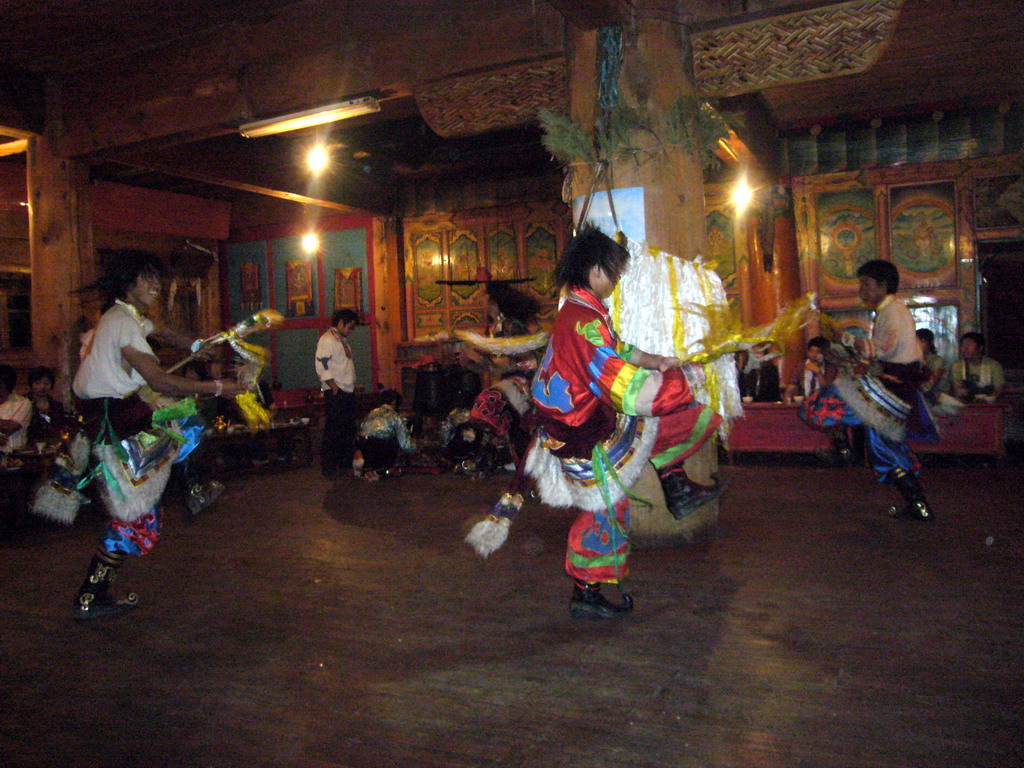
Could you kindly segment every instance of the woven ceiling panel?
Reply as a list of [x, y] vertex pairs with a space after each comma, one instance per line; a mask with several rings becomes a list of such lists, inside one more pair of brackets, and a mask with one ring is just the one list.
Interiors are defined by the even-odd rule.
[[536, 121], [538, 113], [544, 107], [567, 112], [569, 102], [565, 60], [561, 57], [539, 62], [533, 62], [482, 73], [449, 78], [414, 88], [414, 95], [423, 117], [432, 130], [442, 137], [454, 137], [472, 135], [513, 127]]
[[750, 92], [770, 87], [863, 72], [876, 61], [889, 37], [903, 0], [855, 0], [847, 3], [700, 32], [692, 37], [696, 83], [699, 93], [706, 97], [720, 97]]

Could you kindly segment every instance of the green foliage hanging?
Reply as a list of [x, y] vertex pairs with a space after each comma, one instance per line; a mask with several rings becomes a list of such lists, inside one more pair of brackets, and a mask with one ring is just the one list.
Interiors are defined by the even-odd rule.
[[543, 131], [542, 144], [556, 158], [567, 165], [578, 162], [594, 162], [596, 158], [594, 148], [589, 136], [581, 127], [563, 114], [547, 109], [542, 109], [539, 114], [540, 123]]
[[[669, 150], [676, 149], [699, 156], [703, 169], [714, 168], [720, 161], [715, 152], [721, 139], [728, 139], [730, 132], [730, 123], [738, 126], [741, 122], [737, 115], [723, 116], [710, 102], [680, 95], [667, 110], [661, 135], [654, 127], [655, 121], [649, 111], [620, 103], [597, 121], [593, 137], [579, 125], [563, 114], [545, 109], [540, 114], [544, 147], [565, 164], [629, 160], [639, 166], [653, 159], [663, 159]], [[645, 134], [654, 142], [640, 140]]]

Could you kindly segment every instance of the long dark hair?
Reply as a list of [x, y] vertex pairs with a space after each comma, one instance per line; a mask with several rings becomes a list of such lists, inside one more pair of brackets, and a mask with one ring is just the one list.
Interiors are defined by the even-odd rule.
[[934, 332], [926, 328], [921, 328], [916, 331], [917, 338], [924, 342], [926, 351], [929, 354], [936, 354], [937, 352], [936, 346], [934, 342]]
[[628, 252], [624, 247], [592, 225], [584, 224], [566, 247], [556, 268], [555, 276], [559, 287], [580, 288], [590, 288], [590, 274], [592, 267], [599, 266], [613, 282], [617, 282], [625, 268], [629, 257]]
[[540, 306], [537, 299], [505, 283], [494, 282], [487, 285], [486, 289], [488, 296], [495, 304], [502, 315], [512, 320], [527, 324], [533, 321], [539, 313]]
[[95, 282], [79, 289], [80, 292], [95, 291], [102, 296], [104, 310], [112, 306], [115, 300], [125, 298], [128, 291], [140, 276], [150, 275], [159, 278], [163, 276], [165, 269], [163, 262], [157, 255], [147, 251], [131, 249], [100, 250], [101, 262], [103, 266], [103, 273]]

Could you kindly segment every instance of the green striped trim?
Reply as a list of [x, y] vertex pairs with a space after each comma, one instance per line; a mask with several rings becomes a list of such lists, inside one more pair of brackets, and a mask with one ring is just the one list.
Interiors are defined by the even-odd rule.
[[636, 373], [632, 378], [622, 395], [622, 411], [628, 415], [638, 415], [636, 411], [636, 402], [642, 388], [650, 376], [652, 371], [645, 369], [638, 369]]
[[705, 406], [702, 411], [689, 437], [685, 442], [675, 445], [657, 456], [651, 459], [652, 464], [659, 469], [671, 464], [688, 452], [696, 445], [708, 436], [710, 423], [715, 412], [712, 408]]
[[626, 560], [628, 552], [614, 553], [608, 555], [596, 557], [589, 557], [570, 551], [568, 551], [568, 558], [572, 565], [581, 569], [587, 569], [610, 566], [614, 566], [618, 569]]

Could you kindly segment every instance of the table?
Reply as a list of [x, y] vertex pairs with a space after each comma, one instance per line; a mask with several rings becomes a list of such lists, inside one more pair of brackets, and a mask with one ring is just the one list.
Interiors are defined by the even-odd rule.
[[268, 429], [252, 434], [245, 428], [228, 431], [208, 430], [204, 436], [205, 450], [203, 461], [213, 475], [223, 475], [243, 473], [252, 471], [271, 472], [295, 469], [311, 465], [313, 453], [312, 429], [308, 420], [289, 422], [276, 422]]
[[917, 453], [989, 455], [1001, 461], [1006, 455], [1005, 434], [1006, 403], [972, 403], [964, 406], [957, 417], [936, 417], [941, 439], [939, 443], [926, 443], [910, 442], [912, 449]]
[[[744, 403], [744, 416], [734, 421], [731, 425], [728, 448], [729, 454], [748, 451], [800, 453], [831, 449], [831, 442], [827, 432], [809, 427], [798, 416], [799, 405], [778, 403]], [[1006, 455], [1005, 436], [1006, 405], [999, 403], [977, 403], [964, 406], [956, 418], [936, 417], [942, 441], [935, 443], [910, 442], [911, 448], [917, 453], [991, 455], [1001, 461]]]
[[744, 403], [744, 416], [733, 421], [730, 427], [727, 449], [731, 457], [733, 453], [754, 451], [763, 452], [812, 453], [819, 450], [831, 450], [832, 445], [828, 432], [809, 427], [798, 417], [799, 405], [779, 403]]

